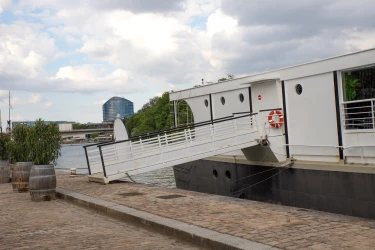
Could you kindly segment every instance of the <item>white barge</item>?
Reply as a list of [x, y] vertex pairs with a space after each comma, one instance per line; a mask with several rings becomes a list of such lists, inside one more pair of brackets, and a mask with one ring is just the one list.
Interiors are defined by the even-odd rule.
[[[120, 118], [115, 121], [115, 142], [84, 146], [90, 175], [88, 180], [108, 183], [114, 180], [166, 167], [174, 167], [177, 188], [300, 207], [375, 219], [375, 49], [359, 52], [217, 83], [211, 84], [204, 84], [188, 89], [169, 93], [174, 106], [174, 128], [167, 130], [130, 138]], [[178, 106], [182, 103], [187, 104], [187, 117], [192, 116], [195, 123], [179, 125]]]
[[259, 132], [258, 145], [174, 166], [176, 182], [178, 188], [256, 200], [375, 219], [375, 49], [354, 53], [226, 81], [213, 84], [204, 84], [193, 88], [170, 93], [170, 98], [176, 105], [181, 99], [188, 103], [193, 114], [195, 123], [211, 120], [215, 121], [241, 113], [249, 112], [255, 118]]

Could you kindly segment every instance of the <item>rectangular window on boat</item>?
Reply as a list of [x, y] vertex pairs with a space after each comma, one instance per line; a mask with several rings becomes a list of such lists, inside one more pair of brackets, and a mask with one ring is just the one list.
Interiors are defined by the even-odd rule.
[[345, 127], [348, 130], [364, 129], [371, 130], [375, 129], [375, 119], [374, 121], [375, 113], [375, 66], [367, 68], [343, 72], [342, 75], [343, 99], [344, 99], [343, 106], [344, 121]]

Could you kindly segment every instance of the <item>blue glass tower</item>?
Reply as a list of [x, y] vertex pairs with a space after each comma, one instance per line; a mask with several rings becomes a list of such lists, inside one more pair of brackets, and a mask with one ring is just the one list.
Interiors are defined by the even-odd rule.
[[111, 97], [107, 102], [103, 104], [103, 121], [105, 122], [112, 121], [116, 119], [116, 118], [118, 114], [120, 118], [127, 118], [131, 117], [134, 113], [134, 107], [133, 102], [130, 101], [124, 98], [118, 97]]

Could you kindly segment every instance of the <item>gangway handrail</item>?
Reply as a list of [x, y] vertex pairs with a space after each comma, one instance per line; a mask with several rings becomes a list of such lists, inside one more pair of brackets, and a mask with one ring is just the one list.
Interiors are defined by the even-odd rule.
[[[102, 171], [105, 177], [107, 176], [105, 163], [103, 158], [108, 156], [107, 150], [115, 146], [114, 150], [120, 150], [116, 145], [120, 143], [130, 142], [130, 144], [120, 144], [126, 146], [126, 148], [135, 149], [140, 146], [142, 151], [142, 156], [145, 152], [147, 154], [154, 150], [152, 145], [158, 140], [160, 146], [160, 139], [162, 140], [161, 144], [165, 144], [168, 148], [168, 144], [171, 143], [176, 146], [180, 144], [184, 137], [188, 135], [183, 136], [184, 131], [189, 130], [189, 136], [191, 141], [192, 134], [194, 138], [198, 132], [199, 134], [207, 129], [214, 129], [220, 131], [229, 125], [225, 125], [224, 122], [231, 122], [241, 118], [249, 117], [251, 126], [253, 126], [253, 123], [250, 117], [257, 115], [259, 113], [245, 112], [240, 112], [246, 115], [238, 115], [234, 113], [230, 116], [218, 118], [213, 120], [204, 121], [173, 128], [140, 135], [131, 137], [125, 140], [97, 143], [83, 146], [85, 153], [89, 175], [98, 173], [98, 168], [102, 168]], [[194, 129], [194, 128], [206, 126], [202, 131]], [[180, 140], [176, 135], [180, 132], [182, 132]], [[99, 159], [93, 161], [93, 155]], [[218, 124], [223, 122], [224, 127]], [[215, 134], [217, 132], [211, 131], [211, 137], [213, 132]], [[159, 136], [161, 136], [159, 140]]]
[[140, 139], [160, 134], [172, 132], [189, 128], [193, 128], [205, 126], [211, 124], [215, 124], [223, 122], [237, 119], [246, 117], [250, 117], [259, 114], [257, 113], [249, 113], [249, 114], [241, 116], [235, 117], [233, 115], [231, 116], [216, 119], [216, 122], [215, 120], [197, 123], [192, 124], [181, 127], [177, 127], [172, 129], [164, 130], [159, 131], [146, 134], [138, 135], [140, 136], [130, 137], [129, 139], [125, 140], [116, 141], [104, 143], [96, 147], [100, 148], [104, 146], [116, 144], [131, 141], [136, 139]]
[[90, 176], [91, 174], [91, 170], [89, 160], [87, 149], [87, 148], [100, 145], [103, 144], [109, 143], [107, 142], [99, 142], [101, 143], [97, 143], [86, 145], [81, 146], [84, 148], [85, 154], [87, 165], [88, 170], [89, 174]]
[[[166, 133], [176, 131], [183, 129], [189, 128], [189, 126], [195, 125], [201, 125], [201, 124], [205, 125], [212, 124], [212, 122], [218, 121], [220, 120], [235, 117], [232, 115], [230, 116], [228, 116], [211, 120], [200, 122], [190, 124], [178, 127], [174, 127], [166, 130], [161, 130], [143, 134], [135, 136], [129, 138], [129, 140], [136, 139], [140, 137], [142, 138], [157, 135], [162, 133]], [[198, 126], [194, 126], [196, 127]], [[109, 143], [108, 141], [107, 143]]]
[[84, 145], [81, 147], [86, 148], [94, 146], [97, 146], [101, 144], [104, 144], [109, 143], [108, 140], [107, 142], [93, 143], [95, 144]]

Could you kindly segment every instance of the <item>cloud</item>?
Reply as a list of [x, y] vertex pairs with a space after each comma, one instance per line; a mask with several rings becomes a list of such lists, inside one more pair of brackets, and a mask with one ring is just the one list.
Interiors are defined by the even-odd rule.
[[48, 109], [52, 107], [53, 105], [53, 103], [51, 102], [45, 102], [43, 105], [43, 109]]
[[25, 121], [24, 117], [19, 115], [15, 115], [17, 116], [12, 116], [11, 119], [13, 121]]
[[34, 104], [39, 103], [41, 100], [42, 99], [40, 94], [32, 94], [32, 95], [28, 101], [29, 103]]
[[0, 13], [1, 13], [7, 8], [11, 6], [12, 2], [12, 0], [0, 0]]
[[182, 11], [183, 9], [185, 0], [151, 0], [153, 1], [145, 0], [136, 0], [138, 1], [130, 0], [111, 0], [107, 1], [95, 0], [93, 1], [91, 0], [91, 3], [94, 8], [100, 9], [111, 10], [115, 10], [119, 9], [128, 10], [134, 13], [155, 12], [161, 12]]
[[11, 24], [0, 24], [0, 80], [5, 80], [7, 77], [12, 78], [30, 78], [32, 79], [38, 77], [43, 72], [43, 68], [48, 61], [52, 60], [57, 50], [53, 39], [46, 33], [42, 30], [42, 26], [37, 24], [31, 24], [23, 22], [16, 22]]
[[372, 17], [375, 6], [375, 2], [371, 0], [362, 0], [358, 1], [344, 0], [318, 0], [310, 1], [288, 0], [283, 1], [259, 0], [248, 1], [244, 0], [233, 1], [229, 0], [222, 0], [222, 9], [225, 13], [238, 19], [240, 25], [245, 26], [251, 26], [262, 25], [269, 26], [282, 25], [306, 27], [306, 28], [313, 27], [318, 31], [334, 28], [351, 26], [354, 27], [374, 27], [375, 21]]
[[[356, 51], [360, 49], [367, 49], [374, 47], [375, 21], [373, 17], [373, 10], [375, 6], [375, 2], [367, 0], [354, 2], [349, 0], [307, 1], [288, 0], [281, 2], [269, 1], [251, 1], [239, 0], [235, 1], [223, 0], [220, 10], [213, 13], [208, 17], [207, 25], [206, 44], [205, 54], [214, 68], [238, 75], [244, 75], [256, 72], [274, 69]], [[224, 25], [220, 25], [223, 21]]]
[[98, 100], [100, 101], [96, 101], [95, 100], [94, 105], [102, 105], [108, 100]]
[[7, 98], [9, 93], [9, 91], [7, 90], [0, 90], [0, 99], [5, 98]]
[[[14, 107], [23, 105], [27, 105], [32, 104], [30, 105], [36, 104], [43, 100], [42, 96], [39, 94], [33, 93], [29, 98], [25, 98], [13, 97], [11, 95], [11, 106]], [[4, 98], [4, 100], [7, 100], [7, 98]]]
[[84, 65], [80, 66], [74, 66], [76, 67], [69, 66], [60, 68], [54, 77], [53, 81], [61, 81], [61, 84], [57, 87], [59, 91], [70, 92], [90, 92], [111, 90], [112, 91], [121, 91], [126, 93], [130, 93], [140, 91], [145, 86], [140, 82], [138, 82], [131, 78], [127, 71], [121, 69], [117, 69], [113, 71], [108, 73], [105, 69], [97, 65]]
[[[63, 2], [55, 0], [26, 0], [12, 6], [20, 19], [13, 23], [0, 25], [0, 81], [5, 85], [1, 87], [33, 92], [44, 91], [91, 93], [109, 90], [126, 94], [141, 92], [151, 88], [156, 93], [164, 90], [165, 86], [173, 85], [174, 90], [200, 84], [202, 77], [207, 81], [214, 81], [228, 73], [240, 75], [282, 67], [349, 52], [374, 46], [375, 20], [372, 15], [375, 3], [369, 0], [353, 2], [348, 0], [308, 1], [287, 0], [279, 3], [270, 0], [260, 1], [230, 0], [140, 1], [86, 1], [82, 2], [69, 0]], [[46, 72], [46, 66], [54, 63], [60, 61], [54, 72]], [[38, 18], [38, 22], [33, 23], [22, 21], [26, 17]]]
[[216, 12], [212, 14], [208, 17], [207, 24], [207, 31], [208, 35], [214, 35], [215, 33], [230, 32], [238, 25], [238, 21], [230, 16], [223, 14], [221, 10], [216, 10]]

